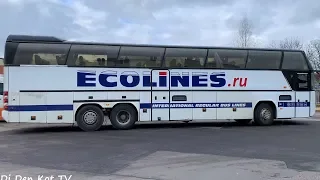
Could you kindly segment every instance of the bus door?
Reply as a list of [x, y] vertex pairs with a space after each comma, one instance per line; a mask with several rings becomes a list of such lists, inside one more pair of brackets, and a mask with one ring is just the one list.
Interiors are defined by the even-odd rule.
[[151, 86], [151, 120], [154, 121], [166, 121], [170, 120], [170, 113], [169, 115], [170, 109], [170, 83], [170, 79], [169, 70], [151, 70], [152, 83], [157, 83]]
[[299, 73], [299, 72], [295, 74], [294, 82], [295, 90], [296, 90], [295, 95], [296, 102], [295, 105], [295, 117], [299, 118], [300, 117], [309, 117], [310, 113], [310, 92], [311, 84], [307, 82], [310, 82], [310, 74], [308, 73]]
[[170, 104], [171, 102], [170, 111], [170, 120], [173, 121], [191, 121], [193, 118], [194, 103], [193, 102], [193, 93], [192, 88], [194, 87], [187, 87], [187, 88], [182, 86], [181, 81], [184, 84], [189, 81], [189, 77], [188, 79], [184, 78], [180, 79], [179, 83], [177, 83], [177, 80], [173, 78], [175, 77], [173, 76], [179, 77], [184, 76], [182, 77], [187, 77], [191, 74], [190, 70], [182, 70], [174, 69], [170, 71], [171, 78], [170, 95]]

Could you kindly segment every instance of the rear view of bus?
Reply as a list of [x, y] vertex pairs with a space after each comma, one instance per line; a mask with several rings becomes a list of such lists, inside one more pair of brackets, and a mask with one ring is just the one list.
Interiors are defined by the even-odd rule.
[[307, 118], [314, 115], [316, 109], [313, 70], [303, 51], [295, 50], [239, 48], [150, 45], [112, 44], [77, 42], [64, 41], [54, 37], [10, 35], [7, 39], [5, 47], [4, 68], [4, 88], [3, 99], [4, 105], [3, 118], [8, 122], [41, 123], [76, 123], [85, 131], [98, 130], [101, 126], [104, 118], [109, 119], [114, 127], [118, 129], [131, 129], [136, 121], [207, 121], [228, 120], [232, 119], [242, 123], [247, 123], [253, 120], [260, 125], [271, 125], [274, 119]]

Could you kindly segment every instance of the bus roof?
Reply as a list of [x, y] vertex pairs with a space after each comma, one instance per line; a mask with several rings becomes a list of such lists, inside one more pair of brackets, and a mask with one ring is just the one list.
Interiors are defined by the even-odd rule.
[[58, 43], [64, 42], [64, 40], [51, 36], [39, 36], [23, 35], [9, 35], [7, 38], [6, 42], [60, 42]]
[[300, 52], [304, 52], [303, 50], [289, 49], [264, 48], [251, 48], [231, 47], [207, 46], [201, 46], [181, 45], [170, 45], [150, 44], [138, 44], [118, 43], [109, 43], [89, 42], [73, 41], [69, 41], [52, 36], [42, 36], [22, 35], [9, 35], [7, 38], [6, 42], [28, 43], [37, 43], [35, 42], [44, 43], [65, 43], [69, 44], [90, 45], [99, 45], [120, 46], [127, 46], [148, 47], [156, 47], [177, 48], [188, 48], [209, 49], [223, 49], [244, 50], [254, 50], [275, 51], [287, 51]]

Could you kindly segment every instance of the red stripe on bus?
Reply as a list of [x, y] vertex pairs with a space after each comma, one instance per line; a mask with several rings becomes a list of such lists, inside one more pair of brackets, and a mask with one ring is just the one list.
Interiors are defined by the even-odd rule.
[[167, 72], [159, 72], [159, 75], [162, 76], [166, 76], [167, 74]]

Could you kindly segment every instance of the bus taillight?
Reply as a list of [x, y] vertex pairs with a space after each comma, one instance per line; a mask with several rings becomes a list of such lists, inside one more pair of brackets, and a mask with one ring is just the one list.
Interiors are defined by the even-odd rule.
[[4, 91], [3, 94], [3, 104], [4, 110], [7, 110], [8, 108], [8, 91]]

